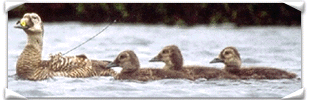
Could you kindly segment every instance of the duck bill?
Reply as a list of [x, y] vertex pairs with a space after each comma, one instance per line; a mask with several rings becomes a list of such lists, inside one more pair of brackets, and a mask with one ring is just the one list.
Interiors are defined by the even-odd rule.
[[113, 62], [109, 63], [106, 67], [108, 68], [115, 67], [121, 67], [119, 65]]
[[26, 25], [26, 21], [24, 20], [19, 20], [21, 21], [17, 21], [15, 26], [13, 27], [16, 28], [23, 29], [27, 29], [29, 27]]
[[150, 60], [148, 61], [151, 62], [161, 62], [161, 60], [156, 57], [155, 57]]
[[224, 60], [223, 60], [219, 58], [215, 58], [209, 63], [224, 63]]

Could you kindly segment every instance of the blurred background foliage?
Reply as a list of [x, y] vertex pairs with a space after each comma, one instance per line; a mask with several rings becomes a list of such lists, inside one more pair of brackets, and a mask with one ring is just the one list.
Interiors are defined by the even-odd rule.
[[8, 18], [21, 18], [24, 13], [31, 12], [36, 12], [41, 16], [43, 21], [47, 22], [54, 21], [71, 21], [94, 22], [98, 23], [105, 22], [110, 22], [116, 19], [117, 22], [128, 23], [161, 24], [174, 25], [185, 25], [190, 26], [200, 24], [219, 24], [227, 22], [234, 23], [238, 26], [249, 25], [301, 25], [301, 12], [285, 4], [281, 3], [26, 3], [8, 12]]

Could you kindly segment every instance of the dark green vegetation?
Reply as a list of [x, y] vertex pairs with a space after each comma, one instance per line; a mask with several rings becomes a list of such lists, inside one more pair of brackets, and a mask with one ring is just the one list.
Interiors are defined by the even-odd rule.
[[148, 4], [140, 3], [56, 3], [26, 3], [8, 12], [8, 18], [21, 18], [25, 12], [34, 12], [38, 13], [44, 22], [51, 21], [72, 21], [95, 22], [110, 22], [117, 19], [117, 22], [130, 23], [135, 23], [158, 24], [163, 23], [169, 25], [176, 25], [174, 24], [182, 25], [211, 24], [218, 24], [226, 22], [236, 23], [237, 26], [247, 25], [301, 25], [301, 12], [285, 4], [281, 3], [201, 3], [157, 3], [146, 3]]

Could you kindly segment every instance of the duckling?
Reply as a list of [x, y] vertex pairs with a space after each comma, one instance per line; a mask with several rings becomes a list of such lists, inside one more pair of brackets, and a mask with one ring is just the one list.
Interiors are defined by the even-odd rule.
[[195, 65], [191, 65], [183, 66], [183, 60], [181, 52], [179, 48], [175, 45], [170, 45], [166, 46], [160, 51], [158, 55], [151, 59], [149, 62], [164, 62], [165, 64], [166, 65], [162, 68], [165, 70], [171, 70], [180, 72], [184, 73], [189, 76], [191, 76], [195, 79], [201, 78], [212, 79], [237, 79], [239, 78], [235, 75], [233, 75], [224, 71], [223, 71], [220, 69], [208, 67]]
[[42, 49], [43, 45], [43, 33], [44, 35], [43, 23], [39, 15], [35, 13], [26, 13], [21, 20], [17, 21], [15, 28], [23, 29], [27, 35], [27, 41], [26, 45], [21, 54], [18, 58], [16, 66], [16, 72], [19, 77], [23, 79], [32, 80], [36, 81], [37, 80], [41, 80], [49, 78], [54, 76], [77, 77], [88, 77], [102, 75], [109, 75], [106, 73], [114, 74], [115, 72], [110, 69], [105, 67], [110, 62], [106, 61], [101, 61], [88, 59], [85, 55], [80, 55], [64, 57], [61, 53], [55, 55], [51, 55], [49, 60], [41, 60]]
[[240, 55], [235, 47], [230, 46], [223, 49], [220, 53], [218, 57], [213, 59], [210, 63], [224, 63], [225, 65], [224, 70], [238, 76], [242, 79], [281, 79], [285, 78], [288, 79], [295, 78], [297, 74], [293, 73], [292, 73], [279, 69], [267, 67], [241, 67], [241, 60]]
[[109, 67], [122, 67], [122, 69], [120, 73], [115, 76], [115, 79], [118, 80], [131, 80], [146, 81], [151, 80], [170, 79], [180, 79], [178, 78], [185, 79], [193, 79], [189, 76], [187, 76], [182, 73], [175, 71], [168, 71], [160, 69], [148, 68], [140, 68], [140, 66], [138, 58], [135, 53], [131, 50], [127, 50], [123, 51], [117, 56], [113, 62], [106, 66]]

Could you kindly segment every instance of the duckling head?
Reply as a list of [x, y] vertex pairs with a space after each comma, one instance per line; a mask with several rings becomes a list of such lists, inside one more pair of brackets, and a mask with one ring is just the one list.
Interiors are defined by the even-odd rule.
[[111, 67], [122, 67], [122, 69], [121, 73], [132, 73], [138, 70], [140, 67], [139, 61], [135, 53], [131, 50], [126, 50], [124, 51], [123, 51], [118, 55], [114, 61], [106, 66], [106, 67], [110, 68]]
[[179, 70], [181, 69], [183, 64], [183, 60], [181, 52], [179, 48], [175, 45], [169, 45], [165, 47], [159, 52], [160, 53], [149, 61], [150, 62], [164, 62], [165, 64], [164, 68], [162, 69], [166, 69]]
[[225, 69], [232, 70], [239, 69], [241, 65], [241, 60], [240, 55], [235, 47], [230, 47], [232, 46], [228, 47], [227, 47], [222, 50], [217, 58], [215, 58], [209, 63], [224, 63], [225, 65]]
[[25, 14], [24, 14], [23, 18], [18, 21], [14, 27], [17, 28], [22, 29], [29, 35], [34, 34], [38, 34], [42, 33], [43, 36], [43, 31], [44, 31], [43, 27], [43, 23], [39, 15], [35, 13], [27, 13]]

